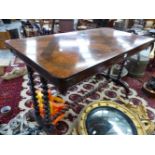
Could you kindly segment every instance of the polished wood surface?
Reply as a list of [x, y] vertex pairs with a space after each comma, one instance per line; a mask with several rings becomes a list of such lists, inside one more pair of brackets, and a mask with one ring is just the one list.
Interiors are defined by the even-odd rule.
[[99, 72], [103, 69], [103, 65], [107, 63], [114, 64], [126, 53], [130, 55], [134, 54], [140, 50], [145, 48], [155, 41], [153, 40], [155, 39], [142, 36], [139, 36], [125, 32], [119, 31], [109, 28], [98, 28], [100, 29], [95, 29], [80, 31], [51, 35], [38, 37], [23, 39], [10, 40], [5, 43], [13, 50], [13, 52], [17, 55], [29, 65], [35, 69], [47, 79], [60, 87], [60, 83], [61, 81], [61, 87], [67, 87], [78, 82], [83, 79], [92, 75], [95, 73]]

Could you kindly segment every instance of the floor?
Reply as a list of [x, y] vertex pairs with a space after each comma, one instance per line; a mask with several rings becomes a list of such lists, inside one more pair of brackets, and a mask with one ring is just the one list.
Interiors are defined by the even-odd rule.
[[[0, 108], [5, 105], [9, 105], [13, 108], [9, 115], [5, 116], [0, 115], [0, 134], [47, 134], [40, 129], [37, 125], [35, 121], [29, 114], [32, 109], [32, 104], [31, 95], [28, 84], [28, 78], [26, 74], [25, 76], [21, 77], [8, 81], [0, 80]], [[112, 82], [108, 83], [104, 78], [100, 79], [96, 79], [96, 77], [91, 77], [93, 78], [88, 79], [73, 87], [69, 90], [66, 96], [62, 96], [68, 103], [72, 105], [72, 107], [65, 115], [64, 119], [57, 124], [56, 126], [58, 130], [58, 134], [71, 134], [75, 123], [81, 110], [89, 103], [95, 100], [109, 99], [119, 103], [121, 102], [117, 98], [117, 96], [125, 97], [123, 88], [118, 86]], [[151, 98], [146, 95], [141, 89], [144, 82], [148, 80], [151, 76], [155, 75], [155, 71], [151, 72], [146, 71], [144, 78], [135, 79], [127, 76], [123, 79], [130, 85], [130, 90], [129, 101], [137, 105], [142, 103], [146, 107], [150, 118], [155, 123], [155, 98]], [[102, 87], [97, 92], [93, 94], [88, 98], [81, 102], [75, 103], [76, 100], [81, 96], [86, 93], [90, 90], [95, 87], [98, 82]], [[56, 89], [54, 85], [48, 84], [50, 89], [53, 94], [56, 93]], [[23, 63], [17, 60], [14, 66], [23, 66]], [[12, 66], [5, 69], [8, 72], [12, 70]], [[39, 80], [35, 80], [39, 89], [40, 84]], [[36, 77], [39, 76], [36, 73]]]

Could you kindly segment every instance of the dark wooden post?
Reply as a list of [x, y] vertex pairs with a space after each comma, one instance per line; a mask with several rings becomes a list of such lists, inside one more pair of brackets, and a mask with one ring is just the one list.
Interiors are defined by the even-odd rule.
[[39, 104], [38, 101], [36, 91], [34, 80], [33, 73], [33, 71], [31, 67], [27, 66], [29, 80], [29, 84], [32, 96], [33, 103], [34, 107], [35, 115], [38, 119], [38, 116], [40, 118]]

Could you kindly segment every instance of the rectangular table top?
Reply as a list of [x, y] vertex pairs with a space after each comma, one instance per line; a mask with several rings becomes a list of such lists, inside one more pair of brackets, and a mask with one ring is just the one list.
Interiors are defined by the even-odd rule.
[[65, 33], [36, 37], [31, 38], [10, 40], [6, 41], [7, 46], [12, 49], [13, 52], [23, 60], [30, 66], [36, 70], [43, 76], [48, 80], [54, 84], [59, 87], [67, 87], [77, 83], [95, 73], [99, 72], [103, 69], [103, 65], [110, 62], [112, 64], [116, 63], [117, 59], [121, 57], [126, 53], [131, 55], [145, 48], [153, 43], [155, 39], [147, 37], [140, 36], [129, 33], [116, 30], [109, 28], [100, 28], [94, 29], [81, 31], [77, 31]]

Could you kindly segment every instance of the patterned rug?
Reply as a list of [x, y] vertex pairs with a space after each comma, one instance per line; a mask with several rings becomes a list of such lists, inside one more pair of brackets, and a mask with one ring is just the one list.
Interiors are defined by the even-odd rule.
[[[7, 123], [13, 118], [21, 111], [18, 106], [19, 102], [22, 98], [20, 94], [22, 89], [23, 78], [21, 77], [7, 81], [3, 80], [0, 77], [0, 109], [4, 106], [8, 106], [8, 105], [12, 107], [12, 113], [11, 111], [10, 115], [2, 116], [0, 113], [0, 124]], [[5, 72], [11, 72], [14, 67], [15, 66], [12, 66], [5, 68]], [[22, 64], [16, 64], [17, 67], [21, 67], [24, 65]]]
[[[64, 119], [57, 123], [56, 127], [59, 132], [57, 134], [72, 134], [73, 129], [76, 124], [78, 116], [82, 109], [88, 104], [93, 101], [98, 100], [113, 100], [119, 104], [123, 104], [117, 98], [119, 95], [125, 99], [125, 92], [123, 88], [119, 86], [112, 82], [107, 81], [105, 78], [98, 78], [94, 76], [90, 78], [69, 89], [66, 96], [61, 96], [71, 105], [71, 109], [65, 113]], [[29, 88], [27, 84], [28, 82], [28, 78], [26, 74], [23, 78], [15, 79], [19, 89], [15, 88], [10, 88], [11, 90], [9, 93], [12, 98], [8, 104], [17, 109], [13, 113], [10, 117], [9, 115], [10, 121], [9, 119], [5, 120], [0, 118], [2, 124], [0, 126], [0, 134], [25, 134], [23, 135], [32, 134], [47, 134], [40, 129], [35, 121], [31, 116], [30, 112], [32, 109], [30, 108], [32, 104], [31, 95]], [[139, 81], [135, 79], [129, 77], [125, 77], [125, 80], [130, 84], [130, 88], [129, 101], [136, 105], [143, 104], [146, 108], [150, 118], [155, 123], [155, 100], [148, 97], [142, 93], [141, 88], [143, 81]], [[97, 87], [97, 85], [101, 87], [93, 94], [81, 102], [75, 103], [79, 98], [91, 90]], [[53, 94], [58, 95], [55, 86], [49, 84], [49, 87], [52, 93]], [[36, 82], [38, 89], [40, 86], [40, 82], [37, 73], [36, 76]], [[19, 96], [19, 90], [21, 90], [21, 94]], [[15, 96], [18, 96], [18, 99], [16, 100]], [[132, 88], [137, 88], [137, 91]], [[0, 95], [3, 97], [5, 95]], [[21, 87], [22, 85], [22, 89], [20, 87]]]

